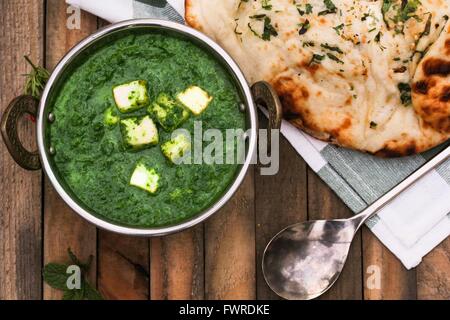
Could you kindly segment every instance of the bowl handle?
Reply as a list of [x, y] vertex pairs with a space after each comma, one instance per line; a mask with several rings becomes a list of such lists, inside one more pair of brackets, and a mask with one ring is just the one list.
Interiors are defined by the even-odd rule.
[[13, 159], [23, 168], [29, 170], [39, 170], [41, 167], [38, 151], [32, 152], [28, 151], [22, 144], [19, 139], [17, 129], [18, 120], [25, 114], [28, 114], [36, 117], [38, 108], [38, 100], [29, 95], [21, 95], [13, 100], [6, 109], [2, 117], [0, 124], [1, 133], [6, 146]]
[[268, 112], [269, 124], [267, 142], [268, 140], [268, 152], [270, 152], [271, 140], [271, 131], [280, 129], [282, 120], [282, 105], [278, 96], [276, 92], [272, 86], [267, 82], [263, 81], [259, 81], [252, 85], [251, 89], [252, 93], [254, 99], [256, 104], [265, 108]]

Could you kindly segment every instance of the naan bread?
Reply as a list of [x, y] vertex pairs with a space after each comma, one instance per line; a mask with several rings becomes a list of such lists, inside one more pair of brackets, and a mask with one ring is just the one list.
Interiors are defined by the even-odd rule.
[[424, 59], [422, 59], [414, 76], [413, 89], [413, 98], [415, 111], [421, 119], [435, 130], [444, 133], [450, 132], [450, 26], [448, 26], [445, 34], [436, 41], [429, 50]]
[[399, 156], [415, 154], [436, 146], [450, 138], [450, 37], [450, 0], [270, 0], [186, 0], [186, 21], [193, 27], [205, 33], [224, 47], [239, 64], [250, 83], [265, 80], [272, 84], [282, 99], [284, 117], [299, 128], [320, 139], [346, 147], [360, 150], [383, 156]]

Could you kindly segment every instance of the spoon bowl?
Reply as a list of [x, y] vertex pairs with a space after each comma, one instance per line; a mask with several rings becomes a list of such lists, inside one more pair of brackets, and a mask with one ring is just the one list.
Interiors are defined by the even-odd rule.
[[307, 300], [316, 298], [329, 289], [338, 278], [343, 268], [357, 227], [352, 220], [320, 220], [301, 223], [290, 226], [280, 232], [270, 241], [265, 250], [262, 264], [264, 277], [272, 290], [281, 297], [292, 300]]

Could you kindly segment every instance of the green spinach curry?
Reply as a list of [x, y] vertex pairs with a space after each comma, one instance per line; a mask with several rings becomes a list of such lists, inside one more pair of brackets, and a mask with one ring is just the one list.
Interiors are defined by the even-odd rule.
[[179, 127], [188, 130], [192, 136], [195, 121], [202, 121], [203, 131], [211, 128], [220, 129], [225, 137], [225, 129], [245, 129], [245, 116], [239, 110], [240, 99], [237, 90], [225, 69], [207, 52], [187, 41], [161, 34], [154, 33], [124, 36], [97, 50], [83, 61], [68, 77], [58, 94], [53, 109], [56, 121], [51, 125], [50, 140], [55, 150], [54, 160], [56, 167], [68, 186], [87, 207], [108, 220], [122, 224], [140, 227], [155, 227], [173, 224], [192, 217], [207, 208], [221, 196], [234, 178], [239, 167], [235, 164], [176, 164], [176, 160], [189, 146], [189, 141], [184, 136], [172, 137], [172, 131]]

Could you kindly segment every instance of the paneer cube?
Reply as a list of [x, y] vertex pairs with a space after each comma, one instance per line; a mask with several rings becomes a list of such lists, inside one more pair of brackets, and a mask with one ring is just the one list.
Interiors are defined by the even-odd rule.
[[117, 86], [113, 88], [113, 93], [116, 104], [121, 113], [126, 113], [131, 112], [146, 106], [149, 104], [149, 98], [147, 90], [147, 81], [143, 80], [138, 80]]
[[120, 120], [120, 119], [115, 113], [113, 109], [113, 107], [111, 107], [107, 109], [104, 114], [104, 123], [109, 126], [113, 126], [117, 124]]
[[178, 164], [181, 159], [191, 151], [191, 143], [190, 139], [183, 134], [179, 134], [174, 138], [168, 141], [161, 145], [161, 149], [165, 157], [173, 163]]
[[147, 168], [144, 164], [138, 163], [134, 171], [129, 182], [131, 186], [134, 186], [153, 194], [158, 190], [159, 184], [159, 180], [160, 178], [155, 169], [151, 168]]
[[159, 140], [159, 137], [157, 128], [150, 116], [146, 116], [138, 118], [137, 117], [127, 118], [120, 121], [122, 134], [125, 145], [129, 148], [135, 149], [137, 150], [142, 149], [158, 144]]
[[147, 109], [157, 120], [164, 129], [169, 132], [174, 130], [180, 126], [189, 116], [189, 112], [181, 106], [178, 102], [174, 100], [168, 95], [164, 93], [160, 93], [155, 102]]
[[213, 98], [205, 91], [201, 88], [197, 86], [192, 86], [177, 95], [177, 100], [179, 101], [195, 115], [199, 115], [206, 109]]

